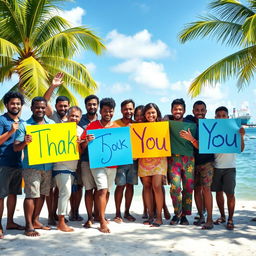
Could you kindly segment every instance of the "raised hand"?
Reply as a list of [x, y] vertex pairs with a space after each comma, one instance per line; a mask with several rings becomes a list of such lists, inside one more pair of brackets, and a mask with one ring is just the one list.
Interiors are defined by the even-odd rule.
[[64, 74], [60, 72], [58, 73], [54, 76], [54, 77], [52, 81], [52, 86], [57, 87], [61, 86], [62, 85], [64, 81], [62, 80], [64, 76]]

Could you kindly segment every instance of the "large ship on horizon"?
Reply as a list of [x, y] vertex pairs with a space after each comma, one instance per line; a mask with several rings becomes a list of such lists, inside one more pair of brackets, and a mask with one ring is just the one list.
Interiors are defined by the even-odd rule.
[[233, 108], [233, 113], [232, 118], [237, 118], [241, 119], [241, 124], [243, 125], [247, 125], [249, 122], [251, 118], [251, 116], [248, 110], [248, 107], [244, 108], [242, 108], [238, 110], [235, 109], [237, 108]]

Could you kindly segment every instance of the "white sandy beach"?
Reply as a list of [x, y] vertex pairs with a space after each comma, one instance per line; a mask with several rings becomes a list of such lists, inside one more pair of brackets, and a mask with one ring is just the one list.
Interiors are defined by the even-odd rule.
[[[50, 231], [40, 231], [41, 237], [31, 238], [24, 236], [22, 232], [18, 231], [11, 231], [5, 232], [5, 238], [0, 241], [0, 256], [48, 255], [55, 256], [84, 255], [116, 255], [141, 255], [178, 255], [182, 256], [195, 255], [225, 255], [229, 256], [236, 255], [256, 255], [256, 222], [252, 222], [251, 218], [256, 215], [256, 203], [253, 201], [237, 201], [236, 213], [234, 218], [235, 226], [234, 232], [226, 230], [224, 225], [215, 226], [213, 230], [202, 230], [198, 227], [192, 225], [188, 226], [170, 226], [168, 221], [164, 219], [164, 224], [159, 228], [154, 228], [143, 225], [141, 217], [142, 209], [141, 199], [137, 197], [133, 202], [131, 211], [137, 219], [135, 223], [126, 223], [118, 224], [112, 221], [110, 222], [111, 234], [102, 234], [97, 230], [98, 224], [97, 222], [92, 229], [87, 229], [82, 228], [82, 222], [73, 222], [69, 224], [75, 228], [74, 233], [64, 233], [55, 229], [55, 227]], [[15, 216], [17, 223], [24, 224], [23, 210], [22, 206], [23, 198], [19, 198]], [[114, 215], [114, 210], [113, 193], [107, 209], [107, 219], [113, 219]], [[42, 223], [47, 224], [47, 211], [45, 204], [41, 216]], [[83, 217], [86, 217], [84, 203], [82, 202], [80, 211]], [[214, 209], [214, 218], [218, 217], [217, 209], [215, 204]], [[5, 211], [3, 220], [5, 229], [6, 215], [6, 211]], [[171, 212], [172, 208], [168, 199], [168, 205]], [[193, 217], [189, 217], [190, 224], [193, 222]]]

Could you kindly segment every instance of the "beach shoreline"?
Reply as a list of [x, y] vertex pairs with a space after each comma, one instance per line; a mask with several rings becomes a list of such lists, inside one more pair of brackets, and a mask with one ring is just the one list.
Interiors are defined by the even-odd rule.
[[[98, 231], [99, 223], [94, 223], [93, 228], [87, 229], [82, 227], [83, 222], [68, 222], [76, 230], [71, 233], [66, 233], [59, 231], [54, 227], [49, 231], [39, 231], [42, 236], [32, 238], [24, 236], [22, 231], [11, 230], [5, 231], [5, 238], [0, 241], [0, 255], [13, 255], [17, 256], [34, 255], [52, 255], [56, 256], [60, 255], [64, 256], [75, 255], [141, 255], [182, 255], [256, 255], [255, 247], [256, 235], [256, 223], [250, 220], [256, 215], [256, 206], [255, 201], [237, 200], [236, 209], [234, 217], [235, 231], [227, 231], [224, 225], [214, 226], [214, 230], [201, 230], [199, 227], [192, 225], [193, 219], [196, 212], [195, 206], [193, 206], [193, 215], [188, 217], [191, 226], [169, 226], [169, 220], [164, 220], [164, 224], [159, 228], [153, 228], [142, 224], [143, 221], [141, 217], [143, 208], [142, 203], [139, 197], [135, 197], [131, 208], [131, 213], [138, 219], [133, 223], [125, 221], [121, 225], [111, 221], [109, 226], [111, 230], [111, 234], [104, 234]], [[18, 197], [15, 215], [15, 221], [24, 225], [23, 208], [23, 197]], [[111, 220], [114, 218], [115, 208], [114, 200], [112, 193], [106, 212], [106, 217]], [[47, 209], [45, 203], [40, 218], [43, 224], [47, 224]], [[82, 200], [80, 210], [82, 217], [87, 217], [85, 207]], [[217, 218], [219, 215], [215, 202], [214, 205], [213, 218]], [[3, 217], [3, 225], [5, 230], [6, 220], [6, 208]], [[171, 213], [173, 209], [167, 196], [167, 204]]]

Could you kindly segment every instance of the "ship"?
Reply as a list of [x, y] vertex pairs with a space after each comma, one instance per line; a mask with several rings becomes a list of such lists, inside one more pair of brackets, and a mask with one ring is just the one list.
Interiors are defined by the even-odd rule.
[[248, 110], [248, 107], [244, 108], [242, 108], [238, 110], [235, 109], [237, 108], [233, 108], [233, 113], [232, 118], [236, 118], [241, 119], [241, 125], [248, 125], [249, 122], [251, 118], [251, 116]]

